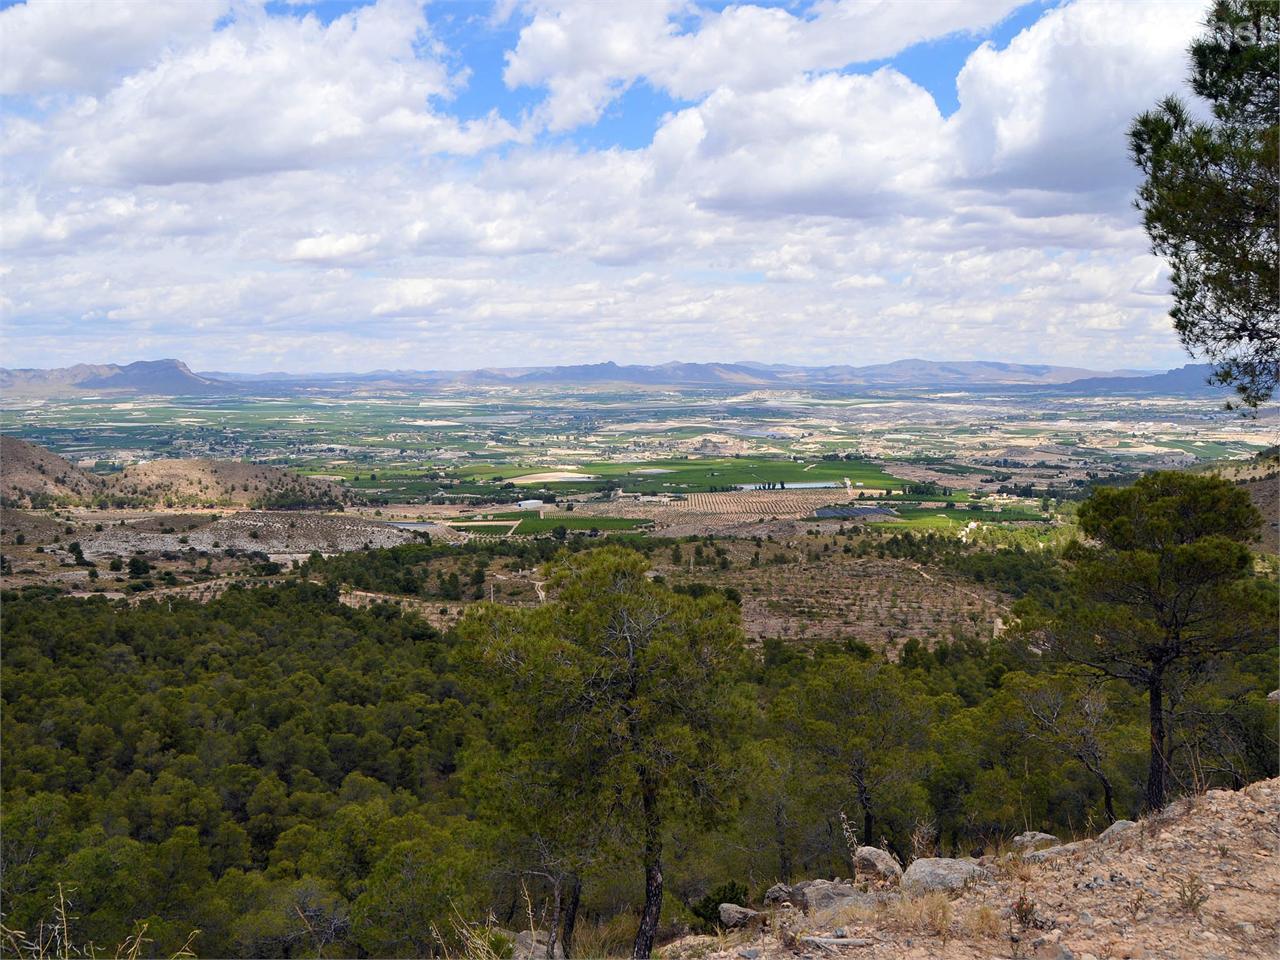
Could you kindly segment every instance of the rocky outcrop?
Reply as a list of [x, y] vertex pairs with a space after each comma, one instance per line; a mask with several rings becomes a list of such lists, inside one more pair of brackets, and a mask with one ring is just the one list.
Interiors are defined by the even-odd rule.
[[765, 893], [763, 899], [765, 904], [769, 906], [778, 906], [785, 903], [791, 903], [793, 895], [792, 887], [787, 884], [779, 882], [770, 887]]
[[1136, 822], [1129, 820], [1117, 820], [1110, 825], [1096, 838], [1100, 841], [1108, 841], [1118, 839], [1137, 826]]
[[1061, 843], [1061, 839], [1054, 835], [1038, 831], [1027, 831], [1011, 839], [1011, 844], [1014, 850], [1023, 853], [1042, 848], [1056, 845]]
[[761, 915], [756, 911], [733, 903], [721, 903], [718, 908], [721, 925], [727, 929], [734, 929], [746, 926]]
[[818, 879], [798, 883], [792, 889], [792, 903], [800, 907], [808, 914], [827, 909], [840, 901], [854, 898], [858, 893], [857, 889], [848, 883]]
[[887, 852], [878, 848], [867, 846], [857, 847], [855, 854], [855, 865], [859, 873], [870, 875], [877, 880], [893, 884], [897, 884], [901, 881], [903, 873], [902, 869], [894, 858]]
[[987, 878], [991, 875], [980, 866], [961, 860], [945, 858], [922, 858], [912, 862], [904, 873], [902, 879], [903, 888], [913, 894], [941, 891], [950, 892], [961, 890], [976, 881]]
[[1041, 863], [1048, 860], [1071, 854], [1081, 852], [1094, 843], [1092, 839], [1087, 839], [1070, 843], [1053, 846], [1026, 854], [1025, 859], [1032, 863]]
[[[980, 872], [962, 860], [918, 861], [905, 871], [903, 886], [835, 900], [831, 908], [799, 919], [784, 913], [752, 939], [692, 935], [663, 949], [666, 960], [795, 960], [798, 955], [866, 960], [987, 960], [1016, 957], [1031, 960], [1247, 960], [1276, 954], [1276, 903], [1280, 901], [1280, 859], [1275, 852], [1275, 824], [1280, 818], [1280, 779], [1258, 782], [1235, 792], [1214, 790], [1141, 821], [1136, 832], [1126, 823], [1088, 845], [1056, 844], [1080, 854], [1051, 856], [1033, 870], [993, 869], [990, 877], [931, 897], [909, 890], [927, 867], [936, 876], [940, 862], [949, 876]], [[1185, 905], [1190, 886], [1208, 898], [1196, 910]], [[861, 905], [871, 900], [867, 909], [849, 910], [846, 905]], [[786, 888], [781, 886], [772, 897], [778, 902]], [[814, 891], [831, 891], [829, 880]]]

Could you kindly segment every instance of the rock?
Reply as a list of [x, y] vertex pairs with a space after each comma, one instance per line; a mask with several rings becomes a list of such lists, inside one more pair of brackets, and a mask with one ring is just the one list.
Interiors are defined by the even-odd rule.
[[1034, 960], [1074, 960], [1074, 954], [1066, 947], [1058, 943], [1043, 943], [1034, 949], [1031, 956]]
[[1011, 839], [1011, 844], [1016, 851], [1026, 852], [1044, 847], [1057, 845], [1061, 843], [1060, 838], [1054, 835], [1037, 831], [1027, 831]]
[[1046, 848], [1026, 854], [1024, 858], [1028, 863], [1041, 863], [1047, 860], [1081, 851], [1092, 844], [1093, 840], [1083, 840]]
[[858, 870], [874, 875], [877, 879], [895, 884], [901, 882], [903, 870], [890, 854], [878, 848], [867, 846], [857, 847], [855, 854], [855, 864]]
[[760, 915], [757, 911], [736, 904], [722, 903], [719, 907], [720, 922], [725, 928], [734, 929], [745, 926]]
[[1275, 703], [1280, 702], [1280, 688], [1271, 692], [1267, 696], [1267, 701]]
[[783, 903], [791, 903], [793, 895], [792, 886], [779, 882], [770, 887], [765, 893], [763, 898], [766, 905], [779, 905]]
[[792, 889], [793, 902], [802, 907], [807, 914], [828, 908], [838, 901], [855, 898], [859, 892], [852, 885], [840, 882], [817, 879], [796, 884]]
[[987, 878], [991, 875], [983, 868], [960, 860], [944, 858], [923, 858], [914, 861], [909, 865], [902, 878], [903, 887], [913, 893], [960, 890], [973, 881]]
[[[513, 960], [541, 960], [546, 957], [546, 951], [548, 940], [546, 932], [525, 930], [516, 934], [514, 939]], [[561, 943], [557, 941], [554, 951], [554, 957], [563, 959], [564, 953]]]
[[1117, 839], [1125, 834], [1137, 826], [1136, 822], [1129, 820], [1117, 820], [1099, 835], [1097, 839], [1100, 841], [1108, 841]]
[[738, 951], [737, 956], [745, 960], [756, 960], [761, 954], [761, 950], [758, 948], [745, 948]]

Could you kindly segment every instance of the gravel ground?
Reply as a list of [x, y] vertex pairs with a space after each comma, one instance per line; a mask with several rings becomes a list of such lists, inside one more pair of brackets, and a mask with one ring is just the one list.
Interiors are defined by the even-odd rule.
[[[1254, 783], [1237, 792], [1216, 791], [1177, 802], [1116, 837], [1073, 844], [1035, 864], [983, 859], [992, 873], [949, 899], [944, 895], [894, 901], [880, 908], [854, 907], [809, 917], [779, 914], [763, 930], [734, 932], [719, 937], [689, 936], [668, 945], [659, 954], [669, 960], [772, 960], [843, 957], [877, 960], [982, 960], [1000, 958], [1024, 960], [1228, 960], [1277, 957], [1280, 945], [1280, 779]], [[1014, 920], [1012, 907], [1021, 895], [1034, 907], [1029, 927]], [[805, 942], [804, 937], [851, 941], [842, 944]], [[788, 947], [780, 938], [781, 927], [789, 926]]]
[[108, 526], [103, 531], [84, 534], [80, 539], [85, 556], [94, 559], [115, 555], [125, 556], [138, 551], [149, 553], [186, 550], [213, 551], [231, 548], [248, 551], [261, 551], [271, 555], [307, 555], [316, 550], [328, 554], [374, 547], [387, 547], [417, 541], [414, 532], [358, 517], [298, 512], [252, 512], [234, 514], [192, 531], [166, 534], [141, 530], [131, 526]]

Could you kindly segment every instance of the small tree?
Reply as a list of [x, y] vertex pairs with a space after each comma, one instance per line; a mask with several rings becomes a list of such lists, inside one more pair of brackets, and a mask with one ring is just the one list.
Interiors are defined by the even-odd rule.
[[1080, 506], [1080, 526], [1094, 544], [1072, 550], [1071, 598], [1051, 621], [1045, 634], [1051, 651], [1062, 658], [1124, 681], [1149, 695], [1150, 750], [1145, 806], [1151, 811], [1164, 805], [1170, 773], [1170, 742], [1165, 694], [1175, 671], [1193, 669], [1212, 658], [1264, 642], [1275, 633], [1275, 591], [1252, 576], [1253, 558], [1245, 544], [1256, 537], [1261, 521], [1246, 492], [1216, 477], [1166, 471], [1148, 475], [1129, 488], [1101, 488]]
[[788, 734], [796, 750], [813, 761], [818, 776], [830, 778], [838, 785], [835, 797], [842, 793], [856, 803], [862, 815], [861, 834], [864, 843], [877, 844], [891, 810], [906, 815], [925, 804], [920, 785], [933, 760], [928, 733], [934, 712], [931, 700], [894, 665], [841, 654], [818, 660], [774, 705], [775, 719]]
[[[555, 771], [543, 784], [559, 784], [562, 802], [575, 810], [590, 810], [618, 844], [639, 854], [644, 870], [645, 896], [632, 956], [649, 958], [657, 932], [664, 889], [662, 859], [665, 834], [674, 817], [711, 818], [720, 811], [729, 775], [729, 733], [744, 713], [732, 693], [744, 647], [737, 608], [716, 591], [695, 600], [647, 579], [647, 560], [635, 551], [607, 548], [567, 558], [551, 581], [557, 600], [528, 611], [482, 604], [471, 610], [460, 628], [494, 694], [495, 709], [510, 710], [519, 723], [506, 725], [512, 751], [528, 750]], [[565, 824], [539, 823], [556, 862], [571, 869], [580, 853], [565, 855]]]
[[1110, 772], [1106, 735], [1116, 722], [1109, 709], [1105, 692], [1096, 685], [1083, 684], [1069, 673], [1039, 677], [1013, 673], [1002, 678], [1002, 688], [1009, 691], [1015, 699], [1015, 710], [1008, 720], [1014, 731], [1024, 739], [1038, 743], [1081, 764], [1098, 783], [1103, 793], [1104, 812], [1109, 823], [1116, 821], [1115, 790]]
[[1208, 32], [1191, 44], [1191, 89], [1211, 104], [1213, 120], [1199, 122], [1182, 102], [1171, 96], [1133, 122], [1129, 135], [1131, 155], [1145, 177], [1136, 200], [1155, 253], [1169, 259], [1174, 301], [1171, 317], [1185, 348], [1216, 363], [1215, 381], [1235, 386], [1245, 404], [1255, 407], [1273, 394], [1280, 371], [1280, 247], [1276, 234], [1280, 215], [1280, 172], [1275, 161], [1280, 141], [1280, 6], [1273, 0], [1217, 0], [1207, 21]]

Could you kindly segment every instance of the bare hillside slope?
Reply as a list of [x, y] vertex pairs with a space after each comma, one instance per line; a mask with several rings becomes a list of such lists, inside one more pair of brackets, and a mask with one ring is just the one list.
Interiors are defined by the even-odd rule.
[[37, 445], [10, 436], [1, 436], [0, 441], [0, 494], [5, 502], [17, 505], [31, 505], [34, 500], [90, 497], [101, 490], [104, 484], [101, 478], [81, 470], [63, 458]]
[[336, 506], [342, 502], [344, 490], [333, 482], [311, 479], [281, 468], [231, 461], [194, 459], [190, 460], [158, 460], [129, 467], [111, 480], [111, 492], [118, 495], [171, 505], [214, 505], [255, 506], [283, 508]]

